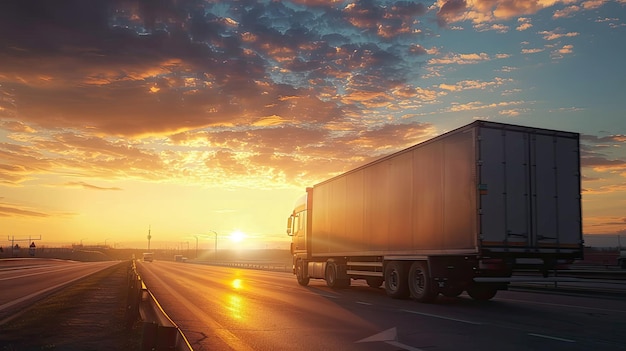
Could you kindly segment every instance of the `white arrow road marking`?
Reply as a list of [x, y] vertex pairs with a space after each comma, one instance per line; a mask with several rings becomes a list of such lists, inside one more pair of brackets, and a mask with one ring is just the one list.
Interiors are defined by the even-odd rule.
[[404, 350], [411, 351], [424, 351], [424, 350], [407, 345], [403, 344], [398, 341], [397, 334], [397, 329], [398, 328], [394, 327], [379, 333], [355, 342], [355, 343], [376, 342], [384, 342], [395, 347], [398, 347]]

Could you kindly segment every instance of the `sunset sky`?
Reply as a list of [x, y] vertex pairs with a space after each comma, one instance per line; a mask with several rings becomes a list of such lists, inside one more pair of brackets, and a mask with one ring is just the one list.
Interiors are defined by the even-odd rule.
[[224, 239], [234, 231], [245, 233], [247, 239], [237, 244], [218, 239], [219, 247], [287, 248], [286, 221], [293, 204], [306, 187], [374, 159], [480, 119], [581, 133], [582, 152], [583, 224], [585, 234], [626, 235], [626, 0], [535, 0], [341, 1], [305, 0], [280, 1], [110, 0], [9, 0], [0, 2], [0, 246], [9, 244], [8, 238], [40, 237], [39, 245], [77, 244], [145, 247], [149, 228], [154, 248], [188, 245], [213, 248], [215, 232]]

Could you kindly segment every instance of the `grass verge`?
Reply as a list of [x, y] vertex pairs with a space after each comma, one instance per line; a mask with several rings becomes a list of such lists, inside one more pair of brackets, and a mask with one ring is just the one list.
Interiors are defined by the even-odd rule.
[[125, 315], [127, 307], [128, 282], [127, 275], [130, 262], [122, 262], [78, 281], [29, 307], [18, 316], [0, 327], [0, 351], [57, 350], [71, 351], [76, 350], [86, 351], [91, 350], [140, 350], [141, 330], [138, 322], [129, 329], [126, 325]]

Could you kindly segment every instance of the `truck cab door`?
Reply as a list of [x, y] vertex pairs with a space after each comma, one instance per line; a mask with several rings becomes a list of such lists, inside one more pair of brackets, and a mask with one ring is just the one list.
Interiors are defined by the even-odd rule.
[[294, 254], [298, 253], [302, 253], [307, 251], [307, 246], [306, 215], [306, 211], [302, 211], [293, 215], [292, 220], [292, 251]]

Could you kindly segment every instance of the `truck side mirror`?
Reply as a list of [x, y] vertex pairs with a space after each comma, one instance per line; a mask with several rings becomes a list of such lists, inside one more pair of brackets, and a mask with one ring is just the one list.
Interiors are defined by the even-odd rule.
[[293, 216], [291, 216], [288, 218], [287, 229], [287, 235], [291, 236], [293, 235], [292, 230], [292, 226]]

